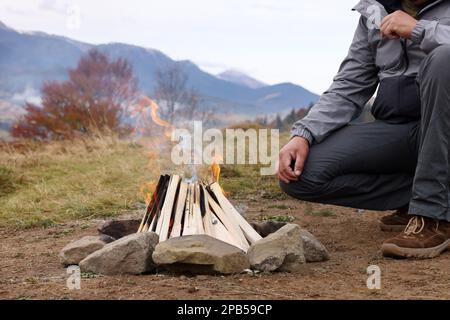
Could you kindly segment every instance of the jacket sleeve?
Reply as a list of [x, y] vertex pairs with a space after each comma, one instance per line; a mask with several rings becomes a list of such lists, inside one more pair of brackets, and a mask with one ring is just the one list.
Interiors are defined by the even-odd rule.
[[412, 34], [411, 39], [414, 43], [420, 44], [421, 49], [427, 54], [436, 48], [441, 45], [450, 44], [450, 26], [441, 24], [435, 20], [432, 21], [428, 20], [419, 20], [414, 29]]
[[305, 138], [311, 143], [314, 141], [318, 143], [322, 141], [332, 132], [344, 126], [360, 114], [364, 106], [374, 93], [378, 84], [378, 70], [375, 64], [375, 59], [368, 38], [367, 18], [361, 17], [350, 48], [347, 56], [342, 63], [338, 73], [335, 77], [331, 86], [320, 98], [316, 105], [312, 107], [307, 116], [294, 124], [291, 133], [291, 137], [300, 136]]

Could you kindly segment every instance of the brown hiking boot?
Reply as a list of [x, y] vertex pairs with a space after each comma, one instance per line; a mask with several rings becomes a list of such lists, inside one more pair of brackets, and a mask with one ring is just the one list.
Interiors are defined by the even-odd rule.
[[405, 230], [394, 238], [386, 240], [383, 244], [381, 249], [383, 256], [397, 258], [432, 258], [436, 257], [450, 247], [450, 222], [435, 220], [427, 217], [419, 216], [412, 216]]
[[382, 231], [391, 232], [400, 232], [404, 230], [408, 223], [411, 218], [411, 217], [408, 213], [407, 209], [405, 210], [401, 209], [403, 210], [398, 210], [391, 214], [385, 216], [381, 218], [379, 222], [380, 228]]

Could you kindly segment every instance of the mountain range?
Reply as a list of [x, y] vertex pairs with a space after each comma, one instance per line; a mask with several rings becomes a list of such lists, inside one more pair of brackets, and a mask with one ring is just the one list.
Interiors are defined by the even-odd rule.
[[4, 110], [16, 110], [11, 106], [17, 106], [18, 111], [25, 101], [39, 101], [39, 92], [44, 81], [51, 80], [63, 80], [67, 78], [67, 70], [76, 66], [80, 57], [90, 49], [95, 48], [113, 58], [121, 57], [127, 59], [132, 65], [139, 82], [141, 93], [151, 95], [155, 86], [155, 72], [163, 67], [176, 64], [184, 70], [188, 77], [188, 86], [201, 94], [204, 105], [218, 114], [227, 114], [236, 118], [254, 117], [264, 114], [282, 113], [294, 108], [306, 107], [318, 99], [317, 95], [296, 84], [290, 83], [282, 83], [274, 85], [268, 85], [245, 74], [234, 70], [225, 71], [217, 76], [204, 71], [191, 61], [175, 61], [160, 51], [122, 43], [114, 43], [95, 45], [73, 40], [64, 36], [51, 35], [41, 32], [24, 32], [18, 31], [0, 22], [0, 113], [5, 118]]

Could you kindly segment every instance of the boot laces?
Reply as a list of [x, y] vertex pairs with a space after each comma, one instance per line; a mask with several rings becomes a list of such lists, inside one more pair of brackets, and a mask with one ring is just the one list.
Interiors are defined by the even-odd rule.
[[[416, 235], [421, 233], [424, 229], [426, 225], [426, 223], [424, 217], [420, 216], [415, 216], [410, 219], [410, 220], [407, 225], [404, 232], [407, 235], [412, 235], [410, 234]], [[439, 230], [439, 221], [435, 220], [434, 229], [434, 231], [438, 232]]]
[[421, 233], [423, 230], [425, 226], [425, 221], [423, 217], [420, 217], [416, 216], [411, 218], [406, 227], [404, 232], [406, 235], [417, 234]]

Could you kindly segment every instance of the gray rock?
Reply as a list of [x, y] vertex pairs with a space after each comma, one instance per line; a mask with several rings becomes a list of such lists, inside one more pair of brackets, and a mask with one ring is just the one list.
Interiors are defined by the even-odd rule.
[[91, 254], [79, 263], [82, 272], [92, 272], [105, 275], [124, 274], [140, 274], [150, 272], [155, 269], [155, 265], [152, 259], [152, 254], [159, 240], [159, 236], [155, 233], [137, 233], [129, 235], [106, 245], [101, 249]]
[[209, 274], [213, 273], [230, 274], [239, 273], [246, 269], [250, 266], [248, 259], [244, 252], [238, 248], [207, 235], [194, 235], [172, 238], [158, 244], [153, 254], [153, 259], [155, 263], [173, 272], [189, 272], [195, 274]]
[[250, 223], [253, 228], [257, 231], [260, 236], [264, 238], [271, 234], [275, 232], [287, 224], [286, 222], [272, 221], [266, 221], [262, 222], [256, 222]]
[[133, 219], [126, 220], [112, 220], [100, 223], [97, 228], [97, 229], [100, 234], [104, 234], [112, 237], [116, 239], [119, 239], [126, 236], [137, 232], [138, 229], [141, 222], [141, 220]]
[[60, 261], [64, 266], [73, 265], [77, 265], [82, 260], [92, 253], [104, 247], [108, 243], [115, 240], [108, 236], [98, 236], [86, 236], [78, 240], [72, 242], [68, 244], [61, 250], [60, 255]]
[[108, 235], [104, 234], [100, 234], [99, 236], [100, 240], [101, 240], [107, 244], [115, 241], [116, 239]]
[[303, 246], [305, 258], [307, 262], [320, 262], [329, 260], [329, 253], [325, 246], [313, 235], [305, 229], [301, 229], [300, 234], [301, 232], [301, 237], [303, 242]]
[[295, 224], [287, 224], [281, 228], [281, 229], [258, 241], [251, 246], [247, 254], [252, 268], [262, 271], [272, 271], [299, 272], [304, 270], [305, 258], [303, 251], [303, 245], [301, 237], [300, 227]]

